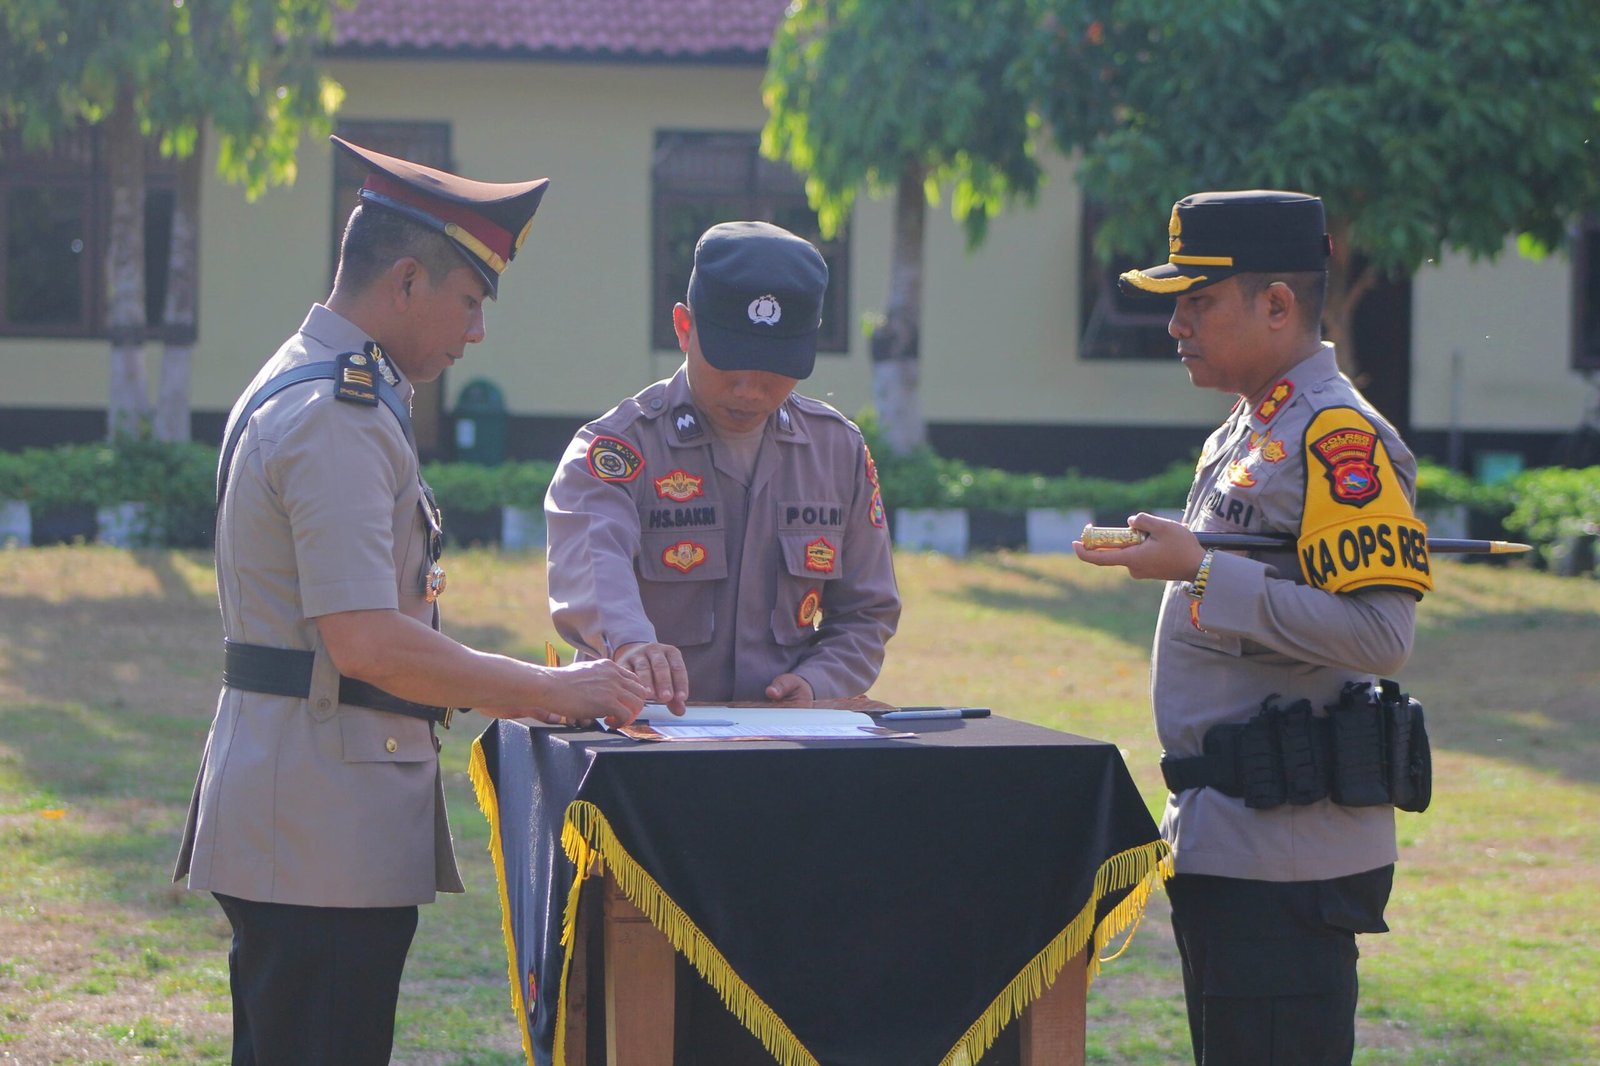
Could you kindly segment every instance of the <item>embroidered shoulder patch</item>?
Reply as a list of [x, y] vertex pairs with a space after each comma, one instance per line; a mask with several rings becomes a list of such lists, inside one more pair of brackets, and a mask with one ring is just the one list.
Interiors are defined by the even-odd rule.
[[662, 560], [666, 565], [685, 573], [704, 563], [707, 557], [707, 552], [703, 545], [685, 540], [670, 546], [663, 551]]
[[1402, 589], [1419, 596], [1432, 588], [1426, 526], [1417, 518], [1394, 473], [1386, 447], [1372, 423], [1354, 408], [1340, 407], [1320, 411], [1304, 432], [1305, 497], [1297, 548], [1303, 576], [1311, 586], [1336, 593], [1383, 587]]
[[886, 528], [886, 515], [885, 508], [880, 490], [875, 487], [869, 505], [869, 519], [872, 525], [877, 528]]
[[592, 473], [601, 480], [617, 482], [632, 482], [644, 468], [644, 459], [634, 447], [625, 441], [609, 436], [596, 436], [587, 449], [587, 463]]

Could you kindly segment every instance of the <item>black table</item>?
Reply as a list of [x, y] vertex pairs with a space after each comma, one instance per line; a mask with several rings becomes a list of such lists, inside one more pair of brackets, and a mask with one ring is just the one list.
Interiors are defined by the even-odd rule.
[[592, 916], [594, 893], [577, 889], [601, 868], [614, 888], [606, 905], [619, 953], [657, 928], [721, 994], [730, 1009], [782, 1063], [906, 1064], [974, 1061], [1086, 950], [1086, 983], [1107, 940], [1136, 920], [1167, 866], [1165, 846], [1115, 746], [1003, 718], [909, 723], [914, 738], [829, 741], [645, 743], [593, 731], [494, 721], [474, 743], [471, 771], [480, 804], [491, 823], [513, 994], [529, 1060], [542, 1066], [583, 1061], [564, 1023], [584, 994], [568, 972], [582, 961], [581, 923]]

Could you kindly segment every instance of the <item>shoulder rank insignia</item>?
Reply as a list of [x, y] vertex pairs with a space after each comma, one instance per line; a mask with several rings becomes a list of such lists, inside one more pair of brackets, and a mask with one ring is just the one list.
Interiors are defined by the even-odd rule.
[[645, 461], [638, 451], [628, 442], [609, 436], [596, 436], [590, 444], [586, 456], [589, 468], [596, 477], [604, 481], [621, 482], [632, 482], [644, 468]]
[[1292, 397], [1294, 390], [1293, 384], [1286, 378], [1276, 383], [1255, 410], [1254, 415], [1257, 420], [1264, 423], [1270, 421], [1282, 406], [1286, 402]]
[[683, 573], [687, 573], [707, 560], [707, 552], [703, 545], [685, 540], [672, 545], [665, 549], [662, 556], [663, 563]]
[[795, 432], [793, 422], [786, 404], [777, 408], [777, 423], [780, 431], [787, 434], [791, 434]]
[[664, 476], [654, 479], [655, 490], [658, 497], [681, 502], [704, 495], [703, 484], [703, 477], [690, 474], [681, 469], [674, 469]]
[[363, 352], [346, 352], [337, 357], [335, 398], [339, 400], [375, 407], [379, 402], [374, 375], [374, 361]]
[[704, 431], [698, 415], [693, 406], [685, 404], [674, 408], [672, 415], [673, 425], [680, 440], [691, 440], [700, 437]]
[[1418, 596], [1432, 588], [1426, 526], [1417, 517], [1394, 472], [1386, 446], [1372, 423], [1355, 408], [1335, 407], [1319, 411], [1305, 431], [1303, 446], [1305, 458], [1304, 507], [1297, 547], [1302, 573], [1310, 586], [1336, 593], [1372, 588], [1402, 589]]

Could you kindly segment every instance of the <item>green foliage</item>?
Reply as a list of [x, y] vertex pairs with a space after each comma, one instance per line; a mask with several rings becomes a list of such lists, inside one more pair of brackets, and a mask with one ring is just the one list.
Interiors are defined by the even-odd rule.
[[555, 473], [556, 466], [555, 462], [535, 460], [503, 464], [497, 468], [500, 473], [500, 493], [501, 503], [506, 506], [529, 508], [542, 508], [546, 492]]
[[1546, 468], [1528, 471], [1515, 478], [1512, 484], [1513, 506], [1505, 521], [1507, 528], [1524, 532], [1527, 538], [1538, 545], [1541, 555], [1548, 564], [1558, 566], [1572, 550], [1578, 537], [1600, 535], [1600, 466], [1581, 469]]
[[1527, 247], [1561, 245], [1572, 217], [1600, 202], [1600, 7], [1591, 0], [1510, 0], [1496, 4], [1450, 0], [1359, 0], [1333, 5], [1314, 0], [1193, 0], [1176, 19], [1170, 5], [1148, 0], [1046, 0], [1046, 31], [1025, 39], [1023, 66], [1042, 83], [1049, 126], [1064, 149], [1082, 148], [1081, 182], [1087, 194], [1111, 209], [1096, 250], [1146, 256], [1161, 245], [1164, 204], [1201, 189], [1266, 187], [1308, 190], [1326, 199], [1332, 231], [1380, 273], [1405, 276], [1448, 249], [1493, 258], [1512, 234], [1528, 234]]
[[424, 464], [422, 475], [430, 487], [439, 506], [449, 512], [461, 510], [472, 511], [488, 511], [501, 505], [500, 481], [502, 468], [468, 463], [435, 463]]
[[826, 235], [832, 235], [849, 213], [858, 188], [879, 195], [893, 193], [904, 174], [924, 174], [927, 198], [936, 203], [941, 186], [952, 186], [952, 214], [964, 224], [970, 246], [982, 242], [988, 220], [1013, 196], [1032, 201], [1042, 173], [1034, 151], [1039, 125], [1018, 61], [1018, 41], [1032, 30], [1034, 0], [838, 0], [828, 3], [802, 1], [792, 4], [771, 45], [763, 94], [769, 115], [761, 143], [765, 156], [786, 161], [807, 177], [807, 191]]
[[100, 122], [119, 104], [132, 104], [144, 135], [158, 141], [164, 154], [186, 156], [195, 149], [201, 129], [209, 124], [219, 139], [219, 171], [225, 179], [243, 184], [249, 197], [295, 178], [294, 153], [302, 134], [326, 135], [344, 91], [318, 71], [318, 50], [332, 40], [332, 11], [352, 0], [185, 0], [167, 3], [107, 3], [102, 0], [0, 0], [0, 50], [7, 58], [0, 66], [0, 128], [19, 128], [25, 145], [40, 148], [81, 121]]

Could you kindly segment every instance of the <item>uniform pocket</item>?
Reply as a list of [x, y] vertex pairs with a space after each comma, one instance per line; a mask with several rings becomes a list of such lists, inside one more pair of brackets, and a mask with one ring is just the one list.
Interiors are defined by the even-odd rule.
[[839, 546], [842, 539], [837, 533], [811, 531], [803, 533], [779, 533], [779, 538], [783, 563], [776, 585], [776, 597], [771, 622], [775, 641], [782, 646], [793, 646], [814, 639], [823, 614], [822, 603], [826, 582], [834, 580], [842, 573], [842, 552]]
[[343, 762], [350, 763], [387, 762], [394, 763], [414, 763], [434, 760], [436, 752], [429, 724], [425, 720], [345, 704], [340, 708], [338, 720], [341, 737]]
[[642, 535], [638, 565], [641, 601], [647, 615], [660, 628], [669, 629], [675, 645], [690, 646], [710, 642], [715, 631], [714, 604], [715, 583], [727, 578], [728, 570], [725, 533], [721, 529], [689, 532], [649, 533]]

